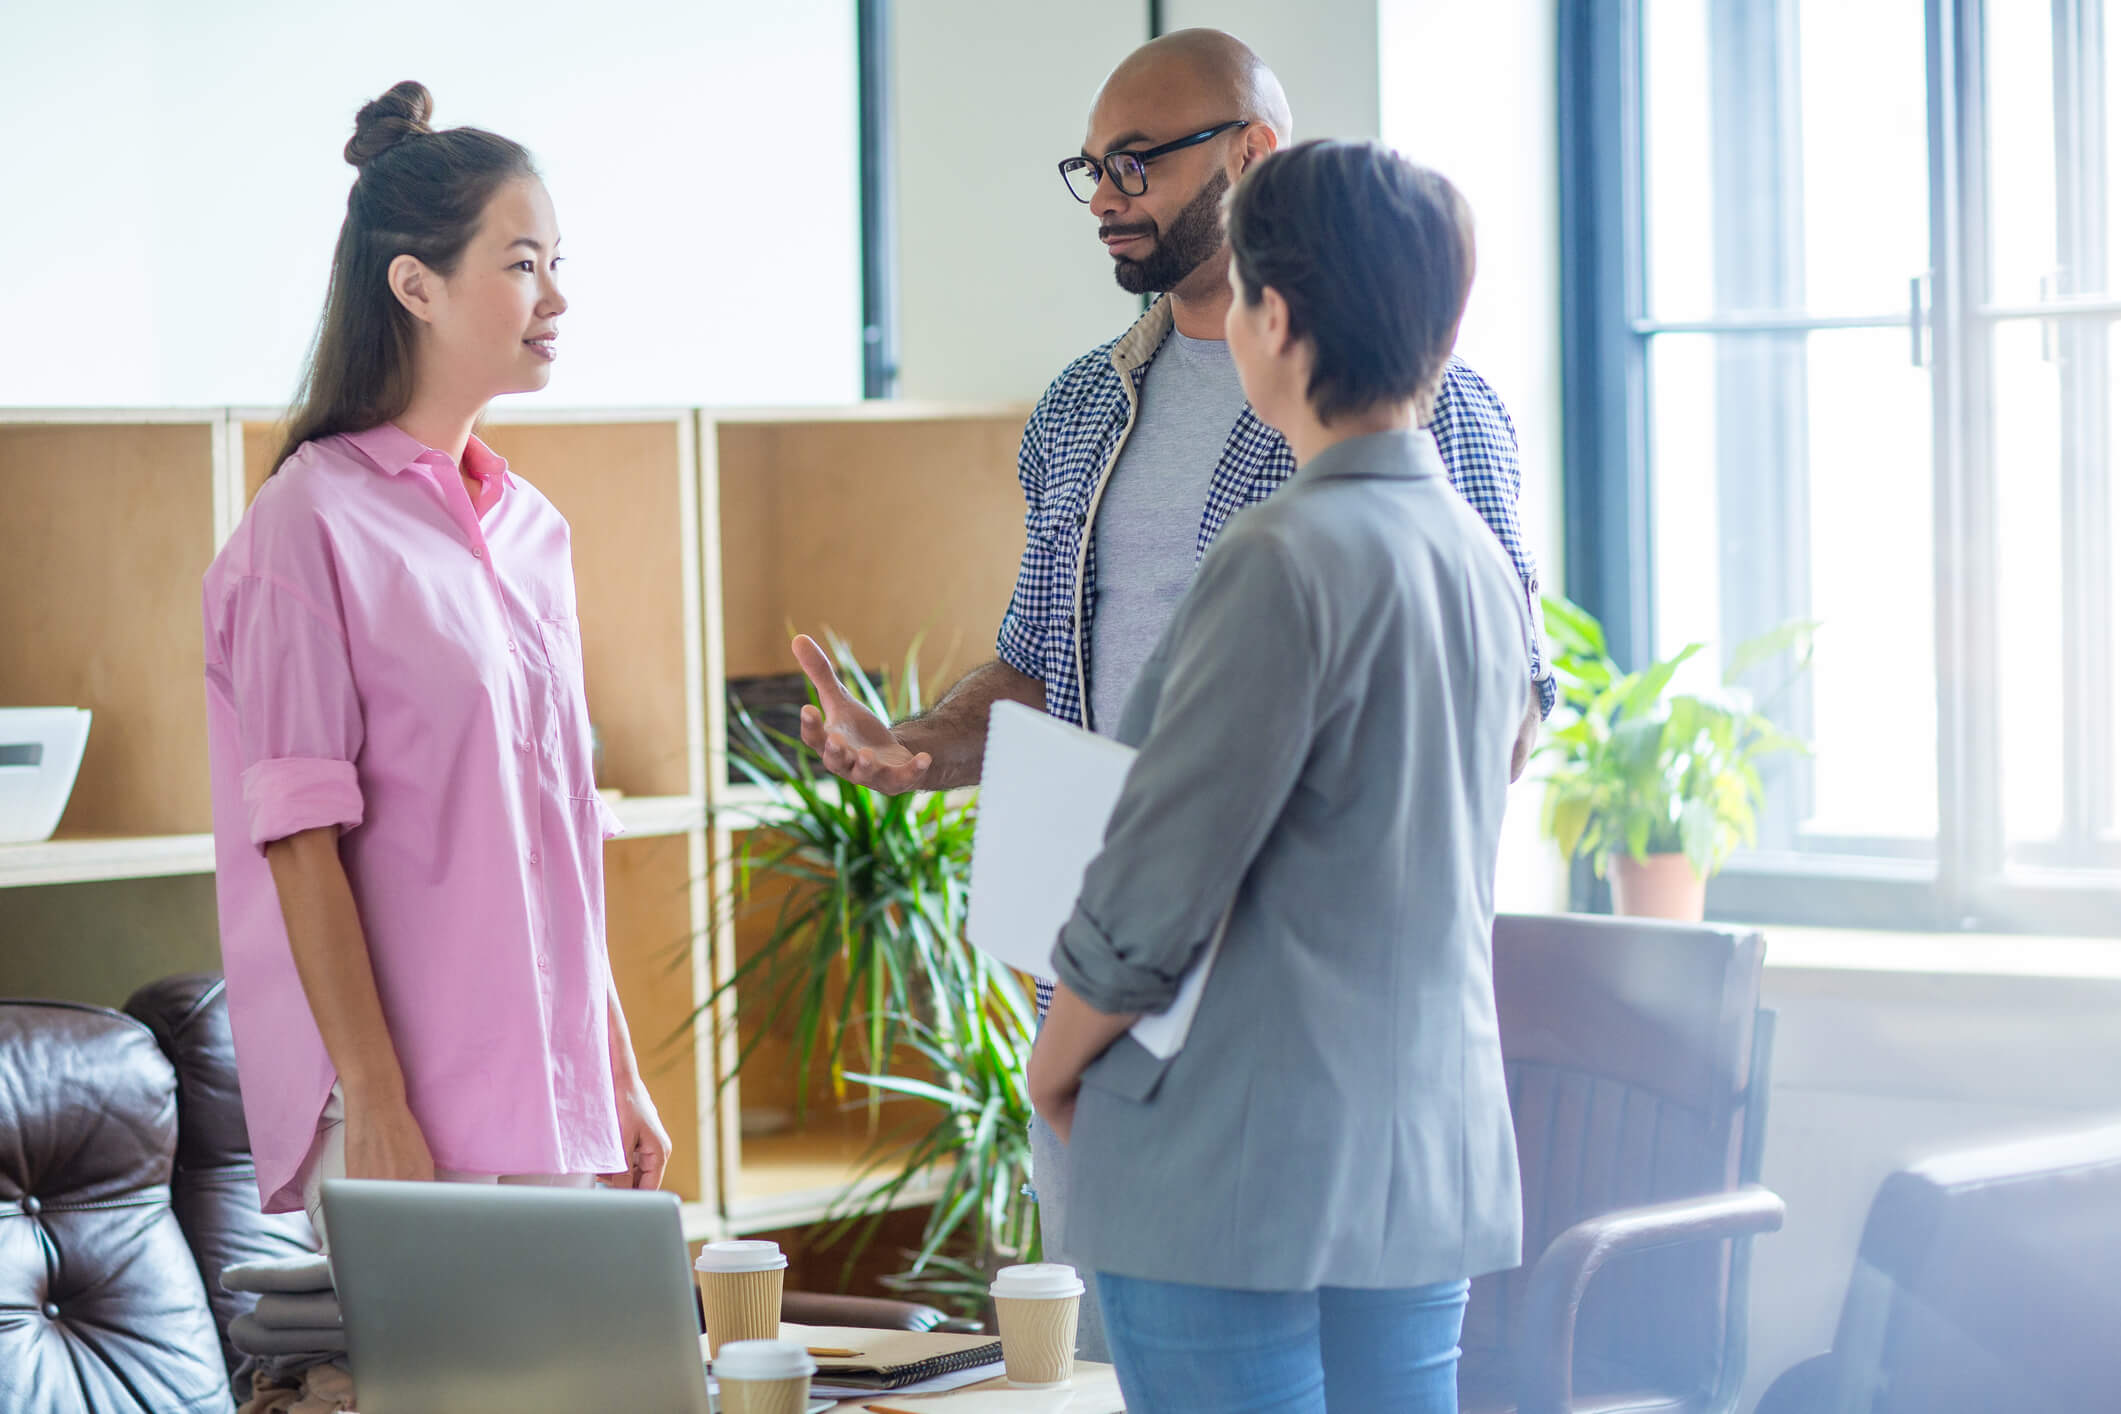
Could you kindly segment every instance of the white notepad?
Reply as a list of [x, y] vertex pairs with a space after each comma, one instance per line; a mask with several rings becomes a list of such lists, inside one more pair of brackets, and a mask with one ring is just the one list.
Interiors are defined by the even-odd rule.
[[[974, 847], [968, 937], [975, 946], [1016, 969], [1050, 981], [1055, 976], [1051, 956], [1058, 935], [1072, 913], [1088, 866], [1100, 851], [1108, 822], [1136, 752], [1019, 703], [999, 702], [992, 708], [983, 764]], [[1138, 1020], [1130, 1034], [1157, 1057], [1167, 1059], [1182, 1047], [1228, 924], [1227, 913], [1208, 947], [1188, 971], [1170, 1008]]]

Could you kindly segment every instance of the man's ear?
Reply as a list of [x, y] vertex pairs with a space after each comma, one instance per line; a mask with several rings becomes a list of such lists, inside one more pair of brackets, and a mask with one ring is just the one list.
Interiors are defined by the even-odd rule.
[[408, 254], [400, 254], [393, 259], [387, 270], [387, 282], [395, 298], [413, 317], [423, 322], [432, 323], [436, 315], [435, 304], [439, 291], [439, 281], [432, 271], [415, 257]]
[[1244, 130], [1242, 147], [1244, 152], [1241, 170], [1245, 170], [1278, 150], [1280, 139], [1271, 128], [1262, 122], [1254, 122]]

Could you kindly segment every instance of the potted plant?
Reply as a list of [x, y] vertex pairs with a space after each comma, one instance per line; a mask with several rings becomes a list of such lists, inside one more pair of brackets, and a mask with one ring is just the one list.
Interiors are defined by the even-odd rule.
[[1770, 696], [1779, 696], [1810, 664], [1815, 622], [1796, 619], [1741, 643], [1729, 659], [1720, 690], [1704, 694], [1670, 691], [1677, 670], [1705, 646], [1695, 642], [1637, 672], [1625, 672], [1608, 656], [1603, 628], [1595, 617], [1566, 599], [1546, 597], [1541, 601], [1563, 708], [1562, 720], [1536, 752], [1555, 761], [1546, 774], [1542, 824], [1567, 860], [1586, 855], [1601, 879], [1611, 870], [1616, 913], [1697, 921], [1703, 917], [1706, 883], [1739, 845], [1753, 843], [1763, 787], [1756, 762], [1772, 753], [1809, 752], [1808, 744], [1774, 726], [1740, 681], [1758, 667], [1789, 657], [1794, 662], [1788, 678]]
[[[853, 1231], [852, 1261], [911, 1182], [939, 1178], [941, 1190], [907, 1269], [888, 1284], [971, 1315], [985, 1308], [988, 1277], [1001, 1265], [1039, 1259], [1036, 1209], [1028, 1195], [1030, 1106], [1025, 1071], [1036, 1020], [1027, 982], [964, 941], [976, 805], [970, 795], [912, 794], [890, 797], [818, 772], [813, 755], [795, 739], [732, 702], [732, 761], [768, 800], [744, 809], [760, 826], [741, 835], [735, 908], [746, 908], [761, 883], [786, 882], [765, 940], [715, 995], [733, 991], [758, 1028], [738, 1059], [738, 1073], [770, 1026], [791, 1019], [801, 1096], [817, 1066], [826, 1068], [834, 1093], [882, 1118], [865, 1171], [847, 1191], [825, 1240]], [[849, 691], [886, 721], [921, 710], [919, 680], [912, 652], [896, 685], [865, 672], [845, 643], [833, 637], [828, 646]]]

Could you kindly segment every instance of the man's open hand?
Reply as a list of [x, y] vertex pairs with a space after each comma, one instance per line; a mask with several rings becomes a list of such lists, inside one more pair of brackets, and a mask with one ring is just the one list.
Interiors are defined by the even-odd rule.
[[932, 763], [929, 754], [912, 752], [895, 736], [890, 727], [845, 690], [824, 650], [806, 634], [793, 640], [795, 658], [816, 691], [819, 704], [801, 708], [800, 737], [834, 775], [893, 796], [920, 787]]

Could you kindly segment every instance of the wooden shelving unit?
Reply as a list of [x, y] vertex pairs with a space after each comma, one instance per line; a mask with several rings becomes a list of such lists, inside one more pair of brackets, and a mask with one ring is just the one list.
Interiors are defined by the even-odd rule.
[[[1014, 472], [1026, 408], [943, 408], [898, 403], [835, 409], [702, 414], [702, 514], [709, 525], [708, 638], [708, 733], [718, 752], [726, 741], [727, 681], [792, 672], [791, 632], [839, 633], [865, 662], [897, 669], [917, 641], [923, 682], [938, 686], [989, 657], [1024, 544], [1023, 498]], [[725, 1212], [734, 1230], [763, 1231], [822, 1218], [863, 1163], [869, 1134], [822, 1089], [812, 1089], [808, 1123], [791, 1133], [745, 1138], [738, 1127], [743, 1108], [796, 1109], [796, 1077], [790, 1049], [777, 1036], [764, 1043], [725, 1093], [717, 1114]], [[710, 766], [709, 800], [718, 843], [717, 899], [730, 896], [729, 837], [760, 799], [756, 790], [727, 783], [726, 761], [718, 753]], [[715, 922], [716, 977], [728, 977], [755, 945], [771, 914], [731, 917], [721, 908]], [[751, 1024], [739, 1030], [725, 1006], [717, 1028], [720, 1073], [729, 1075]], [[926, 1202], [933, 1191], [909, 1186], [906, 1203]]]
[[[897, 666], [918, 639], [924, 680], [936, 685], [989, 656], [1025, 535], [1014, 461], [1026, 408], [875, 404], [800, 410], [497, 411], [481, 434], [570, 519], [589, 698], [625, 835], [607, 845], [607, 940], [645, 1071], [677, 1150], [666, 1185], [682, 1197], [689, 1240], [798, 1225], [825, 1217], [872, 1152], [867, 1117], [814, 1093], [808, 1122], [787, 1132], [746, 1139], [739, 1126], [743, 1107], [795, 1108], [795, 1072], [767, 1045], [736, 1078], [737, 1009], [708, 1001], [757, 935], [728, 905], [737, 833], [752, 827], [760, 795], [726, 780], [727, 680], [792, 671], [788, 631], [840, 632], [868, 662]], [[76, 946], [47, 908], [25, 911], [38, 927], [10, 927], [7, 899], [62, 885], [74, 912], [96, 910], [105, 885], [212, 872], [199, 617], [199, 581], [278, 453], [276, 411], [210, 410], [0, 410], [0, 644], [0, 705], [83, 705], [97, 713], [78, 783], [57, 837], [44, 844], [0, 847], [0, 994], [11, 954]], [[928, 1202], [933, 1190], [911, 1186], [906, 1202]]]

